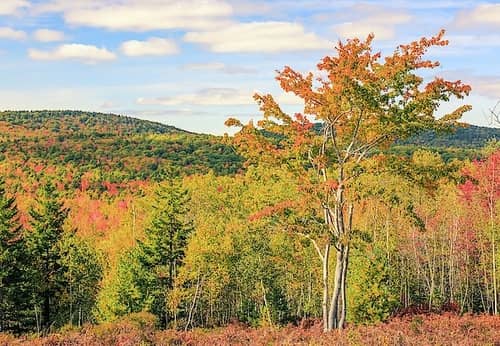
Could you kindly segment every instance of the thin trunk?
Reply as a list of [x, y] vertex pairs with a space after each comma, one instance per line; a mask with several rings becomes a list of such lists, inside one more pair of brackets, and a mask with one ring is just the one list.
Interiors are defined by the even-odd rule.
[[325, 251], [322, 258], [323, 264], [323, 301], [322, 305], [323, 313], [323, 328], [325, 332], [331, 330], [329, 327], [328, 298], [329, 300], [329, 263], [330, 243], [327, 243], [325, 247]]
[[[489, 195], [489, 215], [490, 227], [492, 246], [492, 259], [493, 293], [494, 297], [493, 304], [493, 309], [494, 315], [498, 315], [498, 292], [497, 288], [496, 265], [496, 239], [494, 229], [495, 229], [494, 225], [495, 201], [494, 193], [495, 189], [495, 184]], [[497, 171], [495, 165], [493, 167], [493, 176], [491, 180], [490, 180], [494, 185], [496, 180], [496, 175], [495, 177]]]
[[195, 294], [189, 311], [188, 318], [185, 328], [185, 331], [187, 331], [192, 321], [192, 320], [194, 309], [196, 305], [197, 300], [200, 287], [200, 277], [198, 277]]
[[490, 207], [490, 226], [491, 230], [492, 246], [492, 269], [493, 291], [493, 297], [494, 295], [493, 304], [493, 311], [494, 315], [498, 315], [498, 293], [497, 288], [496, 265], [496, 249], [495, 242], [496, 242], [494, 230], [493, 219], [493, 207]]
[[269, 325], [272, 327], [273, 327], [273, 325], [270, 308], [267, 301], [266, 293], [265, 289], [262, 278], [260, 281], [262, 292], [263, 298], [263, 302], [264, 304]]
[[328, 323], [328, 331], [338, 327], [339, 300], [341, 292], [342, 284], [343, 255], [343, 251], [344, 247], [342, 245], [339, 250], [337, 248], [336, 265], [335, 270], [334, 283], [330, 305]]
[[345, 325], [347, 310], [347, 280], [348, 264], [349, 248], [348, 244], [344, 249], [343, 261], [342, 266], [341, 289], [341, 301], [342, 305], [338, 325], [338, 329], [343, 329]]
[[43, 305], [42, 318], [44, 329], [48, 332], [50, 325], [50, 296], [49, 292], [44, 292]]

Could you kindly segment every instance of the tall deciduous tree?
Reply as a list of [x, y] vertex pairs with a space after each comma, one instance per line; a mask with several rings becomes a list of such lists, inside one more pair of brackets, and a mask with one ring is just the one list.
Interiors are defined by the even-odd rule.
[[[304, 111], [291, 116], [285, 113], [271, 95], [254, 95], [265, 118], [255, 126], [252, 122], [246, 125], [235, 119], [229, 119], [225, 125], [242, 127], [235, 136], [234, 142], [249, 158], [249, 162], [266, 161], [274, 165], [288, 165], [302, 183], [305, 197], [316, 205], [316, 220], [321, 214], [319, 232], [304, 232], [313, 242], [321, 260], [323, 271], [323, 319], [325, 331], [344, 327], [347, 308], [346, 290], [350, 245], [354, 230], [352, 220], [358, 198], [350, 188], [360, 175], [367, 170], [370, 154], [376, 149], [423, 130], [445, 130], [455, 123], [470, 106], [463, 106], [439, 119], [435, 118], [435, 112], [442, 102], [448, 101], [453, 97], [462, 98], [469, 93], [470, 87], [459, 81], [448, 81], [438, 77], [427, 83], [417, 72], [426, 69], [435, 69], [440, 63], [428, 60], [424, 56], [432, 46], [445, 46], [449, 42], [443, 39], [444, 30], [430, 39], [424, 38], [406, 45], [399, 45], [394, 53], [381, 60], [381, 53], [372, 53], [372, 34], [366, 40], [352, 39], [337, 45], [335, 56], [325, 56], [317, 66], [319, 71], [317, 77], [312, 72], [305, 75], [287, 67], [278, 72], [277, 79], [284, 91], [293, 93], [304, 101]], [[329, 266], [332, 247], [336, 258], [334, 275], [331, 279]], [[316, 125], [306, 117], [312, 116]]]
[[66, 232], [60, 243], [61, 255], [60, 261], [64, 283], [64, 291], [63, 295], [58, 302], [61, 306], [58, 318], [60, 323], [66, 323], [79, 326], [83, 324], [94, 320], [93, 312], [100, 287], [103, 271], [103, 264], [101, 254], [86, 240], [81, 238], [74, 232]]
[[[460, 188], [468, 204], [468, 211], [476, 227], [483, 230], [489, 243], [490, 249], [491, 295], [491, 310], [495, 315], [499, 313], [498, 262], [497, 244], [500, 232], [498, 209], [500, 197], [500, 149], [491, 154], [483, 161], [476, 161], [472, 163], [471, 168], [464, 171], [468, 179]], [[486, 220], [481, 226], [481, 220]]]

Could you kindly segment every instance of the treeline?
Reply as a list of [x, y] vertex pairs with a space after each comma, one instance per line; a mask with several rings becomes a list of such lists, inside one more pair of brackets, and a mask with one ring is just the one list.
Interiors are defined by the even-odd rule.
[[491, 127], [483, 127], [466, 124], [467, 125], [458, 125], [454, 126], [453, 130], [448, 132], [440, 133], [433, 131], [425, 131], [425, 132], [397, 142], [400, 145], [411, 145], [430, 148], [480, 148], [485, 145], [486, 142], [494, 140], [500, 140], [500, 129]]

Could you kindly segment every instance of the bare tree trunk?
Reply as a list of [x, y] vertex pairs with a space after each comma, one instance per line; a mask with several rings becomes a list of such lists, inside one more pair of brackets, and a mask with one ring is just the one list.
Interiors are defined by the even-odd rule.
[[339, 319], [338, 326], [339, 329], [343, 329], [345, 324], [347, 311], [347, 281], [348, 263], [349, 249], [348, 245], [344, 247], [344, 252], [342, 265], [341, 288], [341, 300], [342, 306]]
[[323, 266], [323, 301], [322, 305], [323, 313], [323, 331], [329, 331], [329, 314], [328, 310], [329, 288], [329, 261], [330, 245], [328, 242], [325, 247], [325, 251], [322, 258]]
[[493, 292], [493, 311], [494, 315], [498, 315], [498, 293], [497, 288], [496, 265], [496, 242], [494, 228], [494, 214], [493, 210], [494, 206], [494, 200], [495, 199], [491, 198], [490, 205], [490, 221], [491, 237], [492, 259], [492, 270]]
[[200, 288], [201, 282], [200, 276], [199, 275], [197, 282], [195, 294], [189, 311], [188, 318], [185, 328], [185, 331], [187, 331], [192, 321], [193, 314], [197, 301]]
[[335, 328], [339, 328], [338, 327], [339, 301], [341, 293], [341, 289], [343, 284], [342, 281], [343, 258], [344, 252], [344, 248], [342, 245], [339, 250], [337, 248], [336, 265], [335, 270], [334, 283], [330, 305], [328, 323], [328, 332]]

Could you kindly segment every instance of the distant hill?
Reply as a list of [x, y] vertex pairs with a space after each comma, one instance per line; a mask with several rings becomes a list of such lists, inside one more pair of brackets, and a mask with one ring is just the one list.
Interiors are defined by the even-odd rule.
[[458, 127], [451, 133], [446, 133], [440, 134], [433, 132], [425, 132], [409, 139], [397, 142], [396, 145], [412, 145], [439, 148], [479, 148], [483, 146], [490, 140], [500, 140], [500, 128], [483, 127], [471, 125], [468, 125], [464, 127]]
[[[103, 179], [111, 181], [123, 181], [161, 178], [165, 171], [173, 171], [177, 174], [203, 174], [211, 171], [219, 175], [233, 174], [242, 169], [243, 158], [236, 153], [233, 148], [225, 144], [221, 137], [203, 134], [197, 134], [159, 123], [119, 115], [77, 111], [8, 111], [0, 112], [0, 162], [9, 163], [11, 172], [17, 169], [28, 171], [37, 165], [67, 167], [73, 172], [77, 171], [78, 175], [91, 170], [100, 170]], [[479, 148], [492, 139], [500, 139], [500, 129], [472, 126], [458, 129], [452, 134], [441, 135], [430, 133], [425, 133], [407, 140], [396, 143], [389, 151], [396, 154], [409, 155], [418, 148], [425, 147], [441, 153], [445, 159], [456, 158], [477, 157]]]
[[50, 110], [41, 110], [39, 111], [6, 111], [0, 112], [0, 121], [15, 126], [19, 126], [34, 131], [48, 131], [54, 133], [67, 135], [72, 134], [78, 134], [102, 136], [123, 135], [128, 135], [148, 133], [153, 134], [178, 133], [188, 133], [190, 132], [156, 122], [148, 121], [121, 115], [67, 110], [56, 111]]
[[119, 115], [76, 111], [0, 111], [0, 159], [8, 159], [14, 162], [41, 162], [48, 165], [73, 165], [81, 171], [96, 169], [112, 173], [111, 179], [120, 180], [153, 178], [162, 174], [166, 169], [175, 171], [180, 174], [188, 174], [205, 173], [211, 170], [220, 175], [236, 173], [241, 167], [243, 160], [233, 149], [222, 142], [220, 137], [193, 133], [163, 124]]

